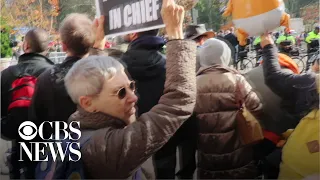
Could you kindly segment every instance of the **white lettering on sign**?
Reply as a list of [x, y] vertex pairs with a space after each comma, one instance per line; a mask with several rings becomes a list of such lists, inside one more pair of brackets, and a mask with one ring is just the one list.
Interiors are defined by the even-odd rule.
[[134, 3], [131, 5], [133, 14], [132, 15], [132, 21], [133, 25], [141, 24], [142, 21], [141, 16], [142, 16], [141, 13], [138, 12], [142, 12], [140, 10], [140, 4], [141, 3], [137, 2], [135, 3]]
[[141, 2], [140, 0], [141, 14], [141, 19], [142, 23], [145, 23], [146, 21], [145, 6], [145, 4], [143, 0]]
[[119, 28], [121, 28], [122, 24], [121, 17], [121, 9], [119, 8], [115, 8], [117, 9], [113, 9], [109, 11], [109, 23], [110, 27], [109, 29], [111, 30]]
[[128, 27], [132, 24], [132, 16], [131, 7], [130, 5], [126, 5], [124, 8], [124, 24], [127, 28]]
[[158, 0], [152, 0], [153, 2], [153, 7], [152, 5], [153, 9], [153, 20], [158, 20], [158, 13], [157, 13], [160, 7], [159, 8]]
[[153, 21], [152, 20], [152, 14], [151, 16], [152, 11], [152, 7], [150, 6], [151, 4], [151, 0], [145, 0], [145, 4], [146, 14], [146, 18], [147, 22]]
[[158, 14], [159, 8], [160, 10], [159, 0], [142, 0], [137, 2], [133, 2], [124, 6], [124, 8], [120, 7], [113, 9], [109, 11], [109, 29], [112, 30], [121, 28], [123, 26], [128, 27], [132, 25], [138, 25], [143, 23], [155, 21], [159, 19]]

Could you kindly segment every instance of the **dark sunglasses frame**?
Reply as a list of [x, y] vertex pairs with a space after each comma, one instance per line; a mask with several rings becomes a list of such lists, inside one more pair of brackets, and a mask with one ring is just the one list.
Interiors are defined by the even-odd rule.
[[118, 90], [116, 94], [113, 95], [115, 96], [119, 96], [117, 97], [121, 100], [124, 99], [127, 95], [127, 88], [129, 88], [134, 94], [136, 90], [136, 85], [135, 81], [131, 81], [128, 87], [123, 87]]

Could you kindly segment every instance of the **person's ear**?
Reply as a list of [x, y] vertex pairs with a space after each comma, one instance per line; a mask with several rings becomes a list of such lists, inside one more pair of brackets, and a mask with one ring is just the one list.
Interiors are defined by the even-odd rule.
[[138, 33], [134, 33], [130, 34], [130, 40], [133, 41], [138, 38]]
[[199, 42], [200, 46], [202, 46], [205, 42], [207, 39], [207, 37], [202, 37]]
[[30, 46], [25, 40], [22, 44], [22, 49], [25, 53], [29, 53]]
[[68, 48], [67, 48], [66, 44], [62, 43], [62, 48], [63, 52], [67, 52]]
[[93, 100], [91, 97], [83, 96], [82, 95], [79, 99], [79, 104], [82, 108], [88, 112], [93, 113], [97, 112], [97, 110], [94, 105]]

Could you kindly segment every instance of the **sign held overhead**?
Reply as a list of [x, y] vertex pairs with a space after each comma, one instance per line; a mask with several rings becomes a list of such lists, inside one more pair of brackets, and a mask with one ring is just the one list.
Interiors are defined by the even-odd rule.
[[98, 0], [97, 5], [97, 10], [100, 15], [104, 15], [106, 17], [105, 26], [105, 34], [108, 36], [114, 36], [126, 34], [134, 32], [138, 32], [156, 29], [164, 27], [164, 25], [160, 13], [162, 4], [162, 0]]

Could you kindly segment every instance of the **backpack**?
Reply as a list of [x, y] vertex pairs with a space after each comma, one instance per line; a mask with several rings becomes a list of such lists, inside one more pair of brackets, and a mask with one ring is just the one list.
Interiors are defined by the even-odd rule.
[[11, 88], [8, 92], [9, 103], [8, 110], [8, 115], [1, 120], [1, 134], [7, 138], [12, 140], [18, 138], [18, 128], [20, 124], [28, 119], [28, 114], [29, 108], [31, 104], [32, 97], [34, 93], [37, 80], [38, 79], [34, 76], [21, 72], [15, 67], [9, 69], [16, 79], [11, 83]]
[[319, 109], [317, 108], [312, 111], [306, 116], [302, 119], [290, 136], [284, 147], [282, 151], [282, 163], [280, 169], [279, 179], [302, 179], [315, 174], [319, 174], [319, 170], [320, 166], [319, 160], [320, 156], [319, 149], [320, 144], [319, 143]]
[[[76, 162], [70, 161], [68, 159], [69, 155], [73, 157], [75, 157], [75, 155], [70, 153], [70, 150], [66, 147], [68, 147], [68, 143], [73, 142], [67, 139], [61, 141], [63, 151], [65, 151], [65, 159], [63, 162], [59, 159], [59, 155], [56, 161], [53, 160], [53, 157], [51, 153], [48, 149], [46, 149], [44, 154], [45, 155], [41, 154], [40, 159], [44, 159], [48, 156], [48, 161], [39, 162], [36, 167], [35, 172], [35, 179], [43, 179], [47, 180], [60, 179], [86, 179], [84, 173], [83, 163], [81, 159], [80, 160]], [[82, 136], [81, 137], [78, 141], [80, 144], [80, 148], [75, 148], [75, 145], [74, 147], [73, 145], [74, 149], [81, 150], [81, 149], [90, 139], [94, 132], [95, 131], [90, 131], [88, 132], [82, 132]], [[72, 158], [75, 159], [77, 158]]]

